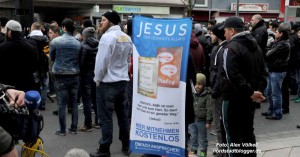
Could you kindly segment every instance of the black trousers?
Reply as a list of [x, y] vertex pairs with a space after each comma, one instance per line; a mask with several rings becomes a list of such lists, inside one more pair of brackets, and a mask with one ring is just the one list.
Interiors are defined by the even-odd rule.
[[228, 153], [229, 157], [257, 157], [256, 150], [256, 139], [254, 133], [253, 123], [255, 110], [255, 105], [250, 99], [244, 100], [225, 100], [223, 103], [223, 118], [224, 126], [227, 137], [227, 146], [230, 148]]
[[288, 71], [283, 81], [282, 86], [282, 109], [287, 112], [289, 112], [289, 86], [290, 78], [290, 74]]

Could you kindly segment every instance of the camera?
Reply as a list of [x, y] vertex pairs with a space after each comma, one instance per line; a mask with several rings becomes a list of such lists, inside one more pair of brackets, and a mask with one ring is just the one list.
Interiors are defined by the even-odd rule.
[[7, 97], [7, 96], [4, 91], [0, 91], [0, 126], [4, 128], [13, 138], [16, 143], [20, 140], [23, 140], [24, 143], [35, 143], [39, 137], [39, 135], [43, 128], [44, 123], [43, 120], [43, 116], [42, 116], [37, 108], [38, 108], [40, 101], [40, 94], [36, 91], [30, 91], [26, 92], [25, 97], [25, 106], [20, 108], [17, 108], [9, 104]]

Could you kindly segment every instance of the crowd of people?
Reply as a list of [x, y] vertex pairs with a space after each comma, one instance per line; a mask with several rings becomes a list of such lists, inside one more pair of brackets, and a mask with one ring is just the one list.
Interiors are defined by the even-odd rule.
[[[1, 17], [0, 50], [0, 66], [3, 67], [0, 83], [11, 85], [17, 90], [23, 91], [36, 90], [40, 92], [42, 98], [39, 110], [47, 109], [46, 100], [49, 95], [55, 93], [57, 100], [57, 113], [59, 121], [58, 129], [54, 130], [54, 134], [60, 136], [67, 136], [66, 132], [77, 135], [77, 131], [89, 132], [96, 128], [100, 128], [102, 134], [97, 151], [89, 154], [93, 157], [110, 157], [110, 147], [112, 143], [113, 133], [112, 119], [114, 110], [118, 119], [120, 139], [122, 143], [122, 151], [125, 156], [129, 156], [129, 136], [131, 113], [132, 85], [132, 52], [133, 46], [131, 38], [132, 28], [132, 21], [128, 20], [124, 27], [120, 25], [121, 19], [117, 11], [109, 10], [103, 14], [97, 28], [89, 19], [82, 21], [82, 26], [76, 26], [72, 19], [66, 18], [61, 22], [61, 26], [54, 20], [50, 24], [37, 22], [33, 23], [28, 34], [24, 34], [21, 24], [17, 21]], [[233, 156], [239, 156], [239, 153], [231, 153], [235, 150], [251, 151], [247, 156], [256, 156], [256, 142], [253, 125], [255, 109], [260, 107], [260, 103], [266, 100], [269, 104], [268, 110], [260, 114], [271, 120], [281, 120], [284, 114], [289, 114], [289, 94], [296, 94], [295, 103], [300, 103], [300, 43], [300, 24], [294, 24], [286, 22], [264, 21], [262, 16], [257, 14], [252, 17], [250, 24], [245, 24], [241, 18], [233, 16], [221, 23], [211, 20], [206, 27], [199, 23], [194, 22], [190, 45], [190, 51], [187, 76], [192, 86], [187, 85], [186, 96], [186, 133], [187, 137], [186, 142], [186, 156], [195, 155], [206, 156], [208, 147], [207, 132], [213, 121], [215, 125], [215, 129], [220, 150], [227, 150], [216, 154], [218, 157]], [[84, 124], [78, 127], [78, 102], [83, 102]], [[67, 128], [66, 113], [67, 107], [72, 115], [70, 126]], [[1, 147], [0, 154], [11, 152], [13, 147]], [[92, 112], [95, 111], [95, 118], [93, 123]], [[145, 153], [144, 157], [149, 156], [156, 156]], [[0, 129], [1, 136], [6, 133]], [[240, 144], [234, 147], [230, 144]], [[23, 101], [20, 97], [17, 101]], [[190, 150], [187, 149], [190, 144]]]

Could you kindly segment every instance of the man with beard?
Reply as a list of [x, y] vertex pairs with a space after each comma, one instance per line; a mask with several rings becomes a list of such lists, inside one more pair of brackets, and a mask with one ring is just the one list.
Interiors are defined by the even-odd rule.
[[6, 35], [7, 41], [3, 42], [0, 46], [0, 67], [7, 67], [1, 69], [1, 75], [0, 82], [5, 84], [14, 85], [16, 89], [26, 91], [24, 92], [31, 90], [35, 90], [39, 91], [39, 87], [38, 81], [34, 79], [38, 74], [38, 56], [36, 47], [30, 44], [27, 40], [22, 37], [22, 28], [19, 22], [13, 20], [9, 20], [6, 25]]
[[95, 73], [94, 81], [96, 82], [96, 98], [100, 122], [102, 137], [99, 142], [100, 146], [97, 152], [91, 153], [91, 157], [110, 157], [110, 147], [113, 137], [113, 125], [112, 117], [114, 109], [118, 119], [119, 129], [119, 138], [122, 142], [122, 151], [124, 155], [129, 156], [129, 125], [126, 107], [127, 103], [127, 99], [126, 90], [129, 79], [128, 70], [128, 61], [133, 48], [131, 38], [123, 32], [118, 24], [121, 20], [119, 14], [113, 10], [109, 10], [102, 15], [100, 26], [100, 30], [103, 34], [99, 43], [99, 48], [97, 53], [94, 73]]
[[[221, 90], [223, 78], [225, 76], [223, 66], [223, 56], [224, 48], [225, 50], [227, 44], [226, 39], [224, 35], [224, 30], [218, 30], [220, 29], [218, 28], [222, 26], [222, 23], [219, 23], [212, 27], [212, 31], [211, 35], [213, 46], [212, 51], [210, 59], [210, 81], [212, 92], [211, 97], [212, 97], [211, 101], [211, 105], [215, 126], [215, 131], [216, 129], [218, 143], [226, 143], [226, 139], [225, 136], [223, 123], [221, 117], [222, 104], [223, 100]], [[217, 156], [222, 157], [226, 155], [222, 153], [218, 153]], [[223, 147], [218, 147], [218, 149], [226, 149]]]
[[223, 100], [222, 112], [228, 146], [228, 150], [235, 150], [239, 151], [244, 150], [253, 150], [253, 153], [246, 154], [236, 153], [228, 154], [231, 156], [247, 156], [256, 157], [256, 141], [254, 133], [253, 123], [255, 110], [255, 102], [260, 102], [265, 99], [262, 93], [267, 83], [266, 78], [265, 64], [263, 58], [263, 53], [253, 36], [248, 32], [244, 30], [244, 24], [241, 18], [233, 16], [226, 19], [224, 24], [218, 29], [224, 29], [227, 43], [228, 41], [227, 47], [224, 51], [224, 68], [226, 75], [226, 77], [223, 82], [223, 91], [222, 91], [224, 102]]

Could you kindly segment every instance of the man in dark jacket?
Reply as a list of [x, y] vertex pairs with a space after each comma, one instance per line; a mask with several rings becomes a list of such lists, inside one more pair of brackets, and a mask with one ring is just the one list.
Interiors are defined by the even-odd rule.
[[49, 80], [49, 62], [48, 58], [44, 52], [44, 47], [48, 45], [48, 40], [47, 36], [44, 36], [41, 30], [41, 24], [37, 22], [34, 22], [31, 26], [31, 31], [29, 35], [28, 34], [28, 39], [31, 44], [37, 48], [38, 52], [39, 63], [38, 76], [36, 79], [38, 79], [40, 84], [41, 90], [40, 89], [41, 97], [41, 102], [39, 108], [41, 110], [45, 110], [45, 107], [47, 96]]
[[[82, 96], [83, 108], [85, 118], [84, 121], [84, 125], [82, 125], [79, 129], [79, 131], [92, 131], [92, 120], [91, 109], [92, 103], [95, 107], [96, 105], [96, 100], [95, 96], [96, 90], [96, 85], [94, 81], [93, 80], [94, 76], [94, 72], [96, 57], [98, 50], [98, 46], [99, 42], [95, 37], [95, 29], [92, 27], [88, 27], [83, 30], [82, 34], [83, 40], [81, 44], [80, 59], [80, 80]], [[96, 108], [93, 110], [96, 112]]]
[[[227, 18], [225, 22], [219, 29], [224, 29], [227, 42], [228, 42], [227, 47], [224, 51], [224, 69], [226, 73], [226, 79], [223, 83], [223, 95], [224, 99], [223, 106], [223, 120], [225, 128], [228, 146], [230, 150], [253, 150], [254, 152], [246, 155], [247, 156], [256, 156], [256, 141], [254, 133], [253, 122], [255, 110], [255, 106], [254, 102], [260, 102], [265, 99], [262, 93], [266, 84], [266, 75], [265, 66], [263, 58], [263, 54], [254, 37], [248, 32], [244, 32], [244, 24], [241, 18], [234, 16]], [[241, 156], [246, 154], [238, 153], [232, 153], [231, 156]], [[247, 143], [248, 147], [243, 145]], [[236, 144], [233, 146], [230, 144]]]
[[[251, 24], [252, 28], [251, 33], [252, 35], [256, 40], [258, 44], [262, 50], [264, 54], [266, 53], [266, 49], [268, 40], [268, 33], [267, 29], [264, 25], [264, 21], [260, 14], [255, 14], [251, 19]], [[260, 108], [260, 103], [258, 103], [254, 106], [257, 108]]]
[[[211, 106], [214, 119], [216, 134], [217, 132], [217, 137], [218, 143], [226, 143], [225, 132], [224, 134], [223, 123], [221, 119], [220, 120], [223, 99], [221, 94], [221, 90], [223, 78], [225, 76], [223, 66], [223, 54], [224, 50], [226, 47], [227, 43], [224, 34], [224, 30], [219, 30], [218, 28], [223, 25], [220, 23], [212, 27], [212, 32], [211, 34], [212, 42], [216, 45], [212, 48], [212, 52], [210, 58], [210, 84], [212, 89], [211, 100]], [[221, 157], [226, 155], [220, 153], [216, 156]], [[226, 149], [223, 147], [218, 147], [218, 149]]]
[[289, 37], [290, 27], [288, 28], [283, 27], [282, 25], [287, 24], [289, 23], [283, 22], [276, 31], [275, 37], [276, 41], [272, 47], [266, 54], [266, 60], [268, 67], [269, 71], [268, 78], [268, 84], [265, 93], [269, 100], [269, 107], [267, 112], [262, 113], [263, 116], [266, 116], [267, 119], [271, 119], [280, 120], [282, 117], [282, 84], [288, 70], [288, 62], [290, 55], [290, 48]]
[[256, 40], [258, 44], [264, 53], [266, 52], [266, 48], [268, 39], [268, 34], [267, 29], [264, 25], [264, 21], [261, 15], [257, 14], [253, 16], [251, 20], [251, 24], [252, 28], [251, 33]]
[[295, 33], [297, 33], [297, 37], [295, 41], [295, 46], [293, 52], [291, 48], [290, 58], [293, 60], [291, 61], [290, 62], [291, 67], [295, 72], [296, 86], [299, 88], [297, 88], [298, 90], [294, 93], [296, 93], [296, 97], [292, 99], [297, 103], [299, 103], [300, 101], [300, 27], [297, 32]]
[[21, 36], [22, 28], [19, 22], [12, 20], [6, 23], [7, 30], [6, 35], [8, 40], [0, 45], [0, 67], [6, 67], [1, 69], [2, 76], [1, 74], [0, 82], [7, 84], [13, 85], [16, 89], [25, 91], [34, 90], [39, 90], [39, 86], [38, 82], [34, 79], [34, 75], [38, 75], [37, 70], [38, 72], [38, 57], [36, 48], [25, 39]]

